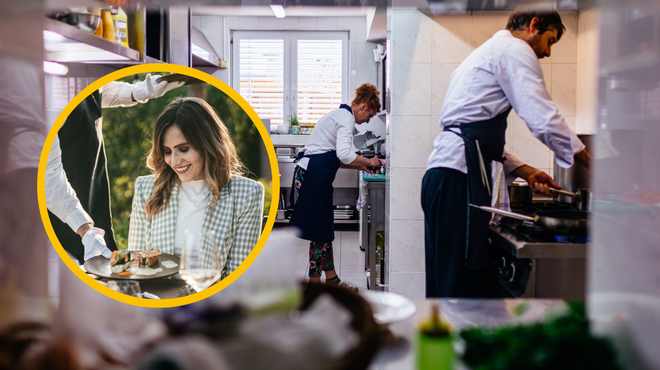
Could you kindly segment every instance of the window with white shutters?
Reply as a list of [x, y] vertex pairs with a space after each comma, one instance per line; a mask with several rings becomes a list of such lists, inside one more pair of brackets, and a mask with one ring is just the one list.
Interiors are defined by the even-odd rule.
[[316, 123], [318, 119], [348, 99], [348, 32], [296, 32], [268, 31], [256, 32], [234, 31], [233, 36], [233, 65], [238, 67], [233, 70], [232, 85], [248, 102], [262, 119], [270, 119], [272, 124], [280, 124], [287, 121], [292, 114], [296, 114], [300, 124]]
[[342, 97], [342, 72], [343, 56], [342, 39], [336, 39], [316, 40], [312, 39], [298, 39], [297, 44], [297, 115], [300, 123], [313, 123], [333, 109], [335, 109], [343, 102]]
[[240, 59], [238, 64], [239, 76], [239, 92], [253, 108], [261, 118], [270, 118], [272, 123], [278, 124], [282, 123], [284, 101], [284, 41], [280, 39], [271, 39], [243, 38], [238, 41]]

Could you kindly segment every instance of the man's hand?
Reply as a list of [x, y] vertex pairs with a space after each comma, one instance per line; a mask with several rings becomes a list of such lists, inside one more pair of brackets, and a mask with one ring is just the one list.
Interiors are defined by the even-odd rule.
[[110, 258], [112, 252], [107, 248], [105, 241], [103, 237], [106, 232], [102, 229], [93, 227], [87, 231], [82, 238], [82, 242], [84, 246], [84, 259], [85, 261], [89, 259], [98, 255], [102, 255], [107, 258]]
[[574, 155], [574, 161], [584, 166], [588, 169], [589, 169], [591, 160], [592, 160], [592, 155], [588, 152], [586, 148], [585, 149], [578, 153]]
[[168, 91], [183, 85], [184, 81], [178, 81], [168, 82], [166, 81], [156, 82], [160, 76], [156, 75], [151, 77], [151, 74], [147, 74], [144, 81], [139, 82], [133, 85], [132, 97], [135, 102], [145, 103], [150, 99], [159, 97], [163, 95]]
[[523, 165], [512, 172], [513, 175], [520, 177], [526, 180], [535, 193], [538, 193], [546, 195], [553, 195], [549, 188], [550, 187], [557, 189], [562, 189], [559, 185], [555, 183], [551, 176], [544, 172], [533, 167], [527, 165]]

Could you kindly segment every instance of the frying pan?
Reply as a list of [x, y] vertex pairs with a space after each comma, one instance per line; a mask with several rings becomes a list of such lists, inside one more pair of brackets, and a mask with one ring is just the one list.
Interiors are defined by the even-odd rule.
[[486, 206], [481, 206], [470, 204], [470, 206], [489, 212], [512, 218], [533, 222], [538, 225], [558, 234], [575, 234], [586, 235], [588, 226], [587, 211], [563, 210], [549, 210], [536, 212], [534, 216], [530, 216]]

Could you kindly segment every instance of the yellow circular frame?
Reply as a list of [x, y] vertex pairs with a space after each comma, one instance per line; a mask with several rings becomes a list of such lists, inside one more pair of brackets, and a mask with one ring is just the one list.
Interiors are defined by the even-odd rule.
[[[38, 171], [38, 186], [37, 191], [40, 212], [48, 237], [63, 261], [80, 279], [97, 291], [116, 300], [132, 305], [144, 307], [157, 307], [161, 308], [181, 306], [199, 301], [219, 292], [241, 276], [254, 261], [264, 246], [272, 230], [277, 210], [277, 202], [273, 202], [272, 199], [279, 199], [280, 184], [278, 167], [274, 147], [270, 138], [269, 133], [254, 110], [243, 97], [225, 83], [210, 75], [195, 69], [178, 65], [157, 63], [132, 66], [111, 73], [95, 81], [78, 94], [62, 111], [53, 125], [47, 137], [41, 154]], [[253, 250], [234, 272], [213, 286], [207, 289], [189, 296], [169, 299], [152, 300], [128, 296], [113, 290], [101, 284], [86, 274], [68, 255], [57, 238], [49, 218], [45, 198], [45, 170], [50, 150], [57, 133], [71, 112], [76, 107], [90, 94], [112, 81], [132, 75], [142, 73], [160, 73], [165, 72], [184, 74], [204, 81], [222, 91], [236, 102], [248, 115], [257, 128], [266, 146], [272, 175], [272, 198], [267, 222], [261, 235]]]

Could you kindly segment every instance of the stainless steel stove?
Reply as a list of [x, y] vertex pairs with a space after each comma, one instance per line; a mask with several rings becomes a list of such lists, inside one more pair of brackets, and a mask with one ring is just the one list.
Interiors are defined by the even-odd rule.
[[[558, 235], [526, 221], [503, 218], [490, 226], [491, 252], [491, 272], [494, 277], [492, 289], [494, 297], [560, 298], [565, 299], [585, 299], [586, 256], [588, 235]], [[523, 209], [514, 209], [515, 212], [531, 215], [540, 210], [561, 209], [572, 209], [562, 205], [550, 202], [548, 203], [533, 203], [531, 208]]]

